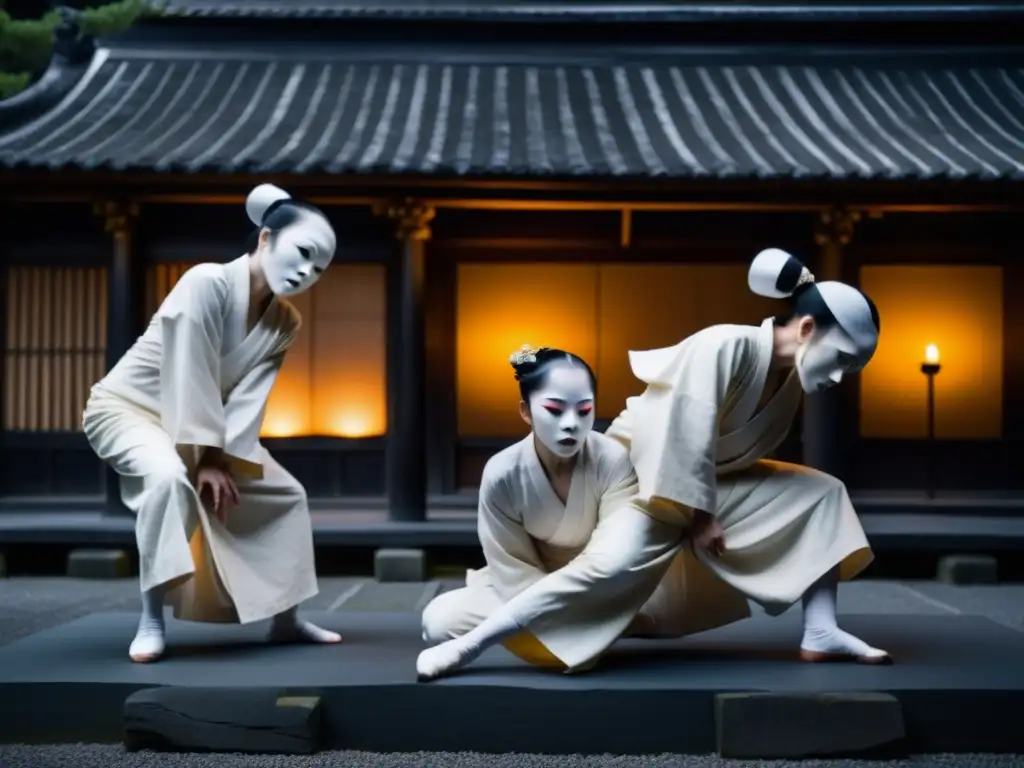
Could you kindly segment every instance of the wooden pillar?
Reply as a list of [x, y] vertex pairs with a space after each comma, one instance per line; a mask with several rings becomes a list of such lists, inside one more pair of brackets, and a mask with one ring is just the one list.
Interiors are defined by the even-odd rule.
[[[112, 201], [95, 204], [94, 211], [104, 222], [104, 229], [112, 238], [113, 249], [108, 267], [108, 293], [106, 367], [108, 372], [133, 345], [140, 333], [140, 288], [142, 284], [141, 266], [134, 254], [134, 232], [138, 211], [137, 204]], [[111, 468], [106, 469], [106, 514], [123, 515], [131, 514], [120, 501], [120, 478]]]
[[[803, 460], [806, 465], [842, 479], [845, 473], [847, 438], [844, 427], [846, 422], [842, 415], [843, 397], [840, 386], [822, 392], [805, 395], [803, 410]], [[820, 214], [815, 233], [815, 242], [819, 247], [818, 262], [814, 271], [817, 281], [841, 280], [843, 275], [843, 251], [852, 238], [854, 227], [860, 217], [860, 212], [842, 208], [831, 208]]]
[[425, 249], [432, 232], [429, 225], [435, 214], [434, 209], [410, 198], [400, 203], [387, 206], [379, 211], [394, 223], [397, 242], [396, 257], [391, 261], [388, 279], [389, 287], [387, 372], [388, 398], [388, 429], [386, 445], [386, 485], [389, 502], [389, 518], [394, 521], [413, 522], [426, 520], [427, 496], [425, 331]]

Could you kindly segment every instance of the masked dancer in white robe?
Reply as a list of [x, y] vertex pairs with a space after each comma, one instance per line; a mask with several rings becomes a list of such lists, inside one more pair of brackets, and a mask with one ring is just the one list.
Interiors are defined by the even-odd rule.
[[296, 617], [297, 605], [318, 593], [310, 517], [304, 488], [258, 442], [266, 404], [285, 354], [300, 327], [301, 317], [286, 298], [309, 289], [332, 261], [336, 244], [335, 232], [321, 212], [271, 185], [260, 185], [247, 197], [246, 212], [260, 230], [255, 250], [226, 264], [206, 263], [191, 268], [178, 281], [132, 348], [92, 390], [83, 418], [84, 431], [94, 451], [120, 475], [122, 501], [135, 515], [143, 612], [128, 655], [135, 662], [156, 661], [165, 651], [164, 603], [172, 602], [176, 618], [193, 621], [248, 623], [271, 618], [269, 640], [338, 643], [342, 637]]
[[[620, 635], [628, 617], [628, 635], [671, 638], [719, 626], [750, 616], [749, 599], [776, 615], [802, 600], [805, 621], [799, 656], [806, 661], [855, 661], [871, 664], [891, 663], [890, 655], [839, 629], [836, 618], [838, 581], [855, 577], [872, 561], [871, 549], [842, 482], [817, 470], [764, 458], [783, 442], [804, 393], [814, 393], [833, 386], [869, 362], [878, 344], [879, 318], [875, 306], [861, 291], [840, 282], [816, 283], [810, 271], [794, 257], [776, 248], [761, 252], [750, 266], [749, 288], [762, 296], [790, 299], [790, 314], [753, 326], [723, 325], [710, 327], [667, 349], [630, 353], [631, 370], [648, 386], [642, 395], [631, 398], [606, 433], [627, 448], [638, 478], [638, 495], [603, 518], [582, 553], [563, 568], [529, 586], [465, 634], [423, 651], [416, 663], [419, 679], [432, 679], [461, 668], [493, 644], [528, 630], [571, 672], [588, 668]], [[627, 617], [603, 604], [606, 590], [618, 595]]]
[[[477, 527], [487, 566], [467, 573], [466, 587], [442, 594], [429, 603], [421, 616], [425, 643], [440, 643], [471, 631], [506, 602], [573, 560], [584, 549], [599, 521], [636, 497], [637, 482], [627, 450], [617, 441], [594, 431], [595, 377], [589, 365], [574, 354], [559, 349], [525, 347], [510, 357], [520, 392], [519, 413], [532, 430], [527, 437], [490, 458], [482, 473]], [[526, 630], [502, 641], [508, 650], [535, 665], [559, 667], [561, 663], [546, 646], [559, 647], [559, 639], [541, 631], [542, 641]], [[611, 620], [619, 619], [622, 631], [633, 617], [633, 611], [617, 609]], [[605, 605], [612, 610], [618, 598], [610, 591], [604, 591]], [[564, 610], [571, 616], [572, 604]]]

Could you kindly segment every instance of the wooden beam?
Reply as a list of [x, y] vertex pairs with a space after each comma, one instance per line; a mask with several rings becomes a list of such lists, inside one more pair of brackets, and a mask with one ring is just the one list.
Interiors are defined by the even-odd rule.
[[[665, 202], [628, 200], [621, 197], [622, 190], [615, 190], [619, 197], [609, 200], [538, 198], [524, 199], [506, 198], [471, 198], [417, 197], [426, 205], [434, 209], [503, 211], [604, 211], [625, 213], [642, 212], [771, 212], [817, 213], [829, 210], [832, 206], [818, 202], [787, 202], [730, 200], [676, 201]], [[890, 213], [925, 214], [1024, 212], [1024, 195], [1020, 202], [992, 204], [866, 203], [849, 202], [847, 207], [874, 218]], [[131, 198], [144, 205], [243, 205], [247, 194], [219, 194], [184, 192], [161, 192], [137, 194]], [[302, 196], [313, 204], [324, 206], [365, 206], [376, 208], [387, 205], [393, 198], [362, 195], [320, 195], [316, 193]], [[92, 203], [96, 197], [95, 191], [82, 190], [82, 192], [18, 195], [18, 203], [64, 204], [69, 203]]]

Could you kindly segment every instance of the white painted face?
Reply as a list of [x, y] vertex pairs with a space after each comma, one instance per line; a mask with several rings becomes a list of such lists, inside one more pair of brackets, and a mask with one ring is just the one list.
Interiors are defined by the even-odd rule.
[[808, 393], [823, 391], [839, 384], [846, 374], [860, 370], [866, 361], [862, 360], [857, 344], [836, 324], [820, 334], [816, 333], [796, 351], [796, 367], [803, 390]]
[[306, 291], [316, 283], [322, 273], [332, 261], [336, 245], [335, 232], [323, 216], [302, 210], [296, 222], [279, 231], [268, 239], [262, 265], [269, 286], [274, 295], [288, 297]]
[[569, 458], [579, 452], [587, 435], [594, 427], [594, 394], [591, 380], [585, 368], [565, 363], [553, 365], [548, 371], [544, 385], [533, 394], [529, 405], [533, 430], [540, 442], [558, 457]]

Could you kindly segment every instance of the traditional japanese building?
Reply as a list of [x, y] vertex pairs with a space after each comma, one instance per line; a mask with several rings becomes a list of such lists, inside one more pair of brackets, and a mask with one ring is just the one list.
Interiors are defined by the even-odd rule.
[[[883, 328], [875, 362], [832, 396], [811, 398], [783, 454], [842, 476], [866, 512], [1011, 507], [1024, 484], [1012, 456], [1024, 435], [1024, 241], [1019, 226], [1024, 194], [1024, 4], [781, 6], [535, 2], [428, 3], [397, 0], [173, 0], [166, 13], [114, 39], [60, 43], [47, 77], [0, 107], [4, 353], [0, 512], [102, 511], [117, 492], [81, 434], [80, 418], [89, 387], [133, 342], [176, 279], [193, 263], [237, 258], [250, 228], [241, 203], [252, 185], [269, 180], [325, 209], [340, 236], [336, 262], [312, 291], [296, 299], [305, 325], [273, 392], [265, 424], [266, 442], [324, 510], [385, 506], [394, 520], [423, 521], [428, 510], [471, 505], [482, 465], [493, 452], [524, 435], [507, 355], [525, 342], [568, 348], [592, 362], [599, 377], [599, 416], [606, 424], [641, 387], [628, 369], [626, 350], [669, 345], [709, 323], [758, 321], [779, 309], [747, 292], [744, 270], [759, 248], [778, 245], [803, 257], [819, 276], [860, 284], [880, 308]], [[930, 344], [940, 360], [931, 412], [922, 361]]]

